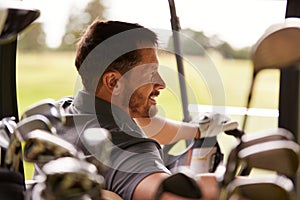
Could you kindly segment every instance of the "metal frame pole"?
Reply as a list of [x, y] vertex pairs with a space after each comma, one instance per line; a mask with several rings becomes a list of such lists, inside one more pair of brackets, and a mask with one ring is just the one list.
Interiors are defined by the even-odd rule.
[[[279, 109], [279, 113], [278, 126], [290, 130], [294, 134], [296, 139], [299, 144], [300, 142], [300, 69], [300, 63], [296, 63], [289, 68], [281, 69], [280, 74], [280, 86]], [[287, 0], [286, 13], [285, 18], [295, 17], [300, 18], [300, 1], [296, 0]], [[297, 196], [297, 199], [300, 199], [300, 175], [295, 175], [294, 179]]]
[[171, 17], [171, 24], [172, 28], [173, 36], [174, 49], [177, 63], [177, 69], [179, 73], [178, 75], [180, 88], [182, 104], [183, 114], [184, 115], [183, 120], [185, 122], [189, 122], [191, 119], [188, 109], [188, 100], [186, 86], [182, 57], [181, 56], [181, 52], [180, 39], [179, 35], [180, 27], [179, 18], [177, 17], [175, 4], [174, 0], [169, 0], [169, 4]]

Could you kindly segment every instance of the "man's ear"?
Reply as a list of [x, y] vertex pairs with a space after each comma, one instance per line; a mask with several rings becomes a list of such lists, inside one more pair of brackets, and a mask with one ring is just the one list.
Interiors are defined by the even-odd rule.
[[109, 90], [111, 94], [118, 95], [120, 92], [120, 83], [119, 81], [121, 77], [121, 74], [119, 72], [115, 71], [109, 71], [111, 72], [106, 72], [103, 76], [102, 82], [103, 80], [103, 85]]

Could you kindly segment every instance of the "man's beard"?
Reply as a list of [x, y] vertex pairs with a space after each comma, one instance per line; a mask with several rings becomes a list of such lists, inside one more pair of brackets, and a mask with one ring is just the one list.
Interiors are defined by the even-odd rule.
[[[149, 99], [146, 100], [147, 102], [145, 105], [145, 100], [141, 94], [135, 93], [133, 93], [133, 94], [130, 98], [128, 107], [131, 114], [132, 115], [138, 115], [139, 117], [146, 118], [150, 118], [156, 115], [158, 111], [156, 105], [150, 105], [149, 103]], [[139, 103], [142, 102], [144, 103]]]

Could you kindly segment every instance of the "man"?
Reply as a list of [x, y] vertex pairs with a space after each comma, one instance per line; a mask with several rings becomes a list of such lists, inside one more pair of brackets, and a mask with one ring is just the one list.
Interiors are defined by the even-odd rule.
[[[105, 188], [118, 194], [125, 199], [153, 199], [157, 189], [162, 181], [172, 173], [164, 165], [162, 157], [160, 144], [169, 144], [180, 139], [189, 139], [201, 136], [198, 126], [186, 123], [177, 123], [156, 117], [157, 110], [156, 105], [156, 99], [162, 89], [166, 87], [158, 71], [159, 64], [157, 54], [157, 37], [155, 33], [137, 24], [114, 21], [103, 22], [96, 20], [87, 30], [78, 44], [75, 64], [82, 80], [83, 88], [69, 105], [64, 105], [66, 113], [76, 116], [91, 116], [87, 119], [74, 119], [75, 125], [81, 128], [77, 129], [79, 138], [87, 128], [99, 127], [107, 129], [110, 133], [112, 144], [110, 162], [105, 164], [107, 168], [103, 174], [106, 181]], [[143, 131], [134, 119], [141, 125], [145, 125], [150, 121], [162, 123], [161, 128], [154, 133], [150, 131]], [[230, 124], [229, 130], [236, 128], [238, 124]], [[223, 122], [220, 117], [216, 121]], [[215, 135], [223, 130], [218, 130]], [[77, 145], [81, 142], [77, 140]]]

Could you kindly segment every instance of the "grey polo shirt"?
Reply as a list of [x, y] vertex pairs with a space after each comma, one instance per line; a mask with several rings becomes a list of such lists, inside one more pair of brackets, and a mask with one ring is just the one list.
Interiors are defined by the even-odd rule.
[[85, 129], [99, 127], [107, 129], [111, 135], [111, 149], [109, 162], [102, 163], [105, 165], [105, 170], [103, 173], [105, 180], [105, 188], [118, 194], [125, 199], [131, 199], [134, 191], [139, 182], [149, 175], [158, 172], [171, 173], [163, 164], [162, 154], [160, 145], [154, 140], [147, 138], [143, 132], [129, 115], [115, 106], [84, 91], [79, 91], [75, 98], [62, 103], [62, 105], [67, 115], [75, 116], [74, 120], [75, 130], [73, 127], [73, 131], [64, 131], [62, 134], [63, 138], [82, 148], [85, 154], [92, 154], [86, 146], [82, 143], [81, 136]]

